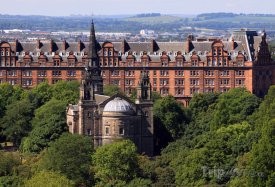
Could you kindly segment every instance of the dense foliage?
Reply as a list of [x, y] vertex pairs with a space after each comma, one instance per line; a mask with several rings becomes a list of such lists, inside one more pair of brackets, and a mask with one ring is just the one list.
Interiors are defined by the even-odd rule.
[[[154, 93], [154, 112], [156, 151], [161, 153], [152, 159], [138, 154], [136, 146], [129, 140], [118, 141], [111, 144], [100, 147], [94, 149], [90, 138], [78, 135], [72, 135], [67, 133], [65, 114], [68, 103], [77, 103], [79, 83], [61, 81], [54, 85], [43, 83], [30, 90], [25, 90], [5, 84], [0, 84], [0, 114], [1, 146], [4, 150], [0, 152], [0, 186], [130, 186], [215, 186], [219, 185], [228, 186], [275, 186], [275, 149], [275, 86], [271, 86], [266, 97], [262, 100], [244, 89], [233, 89], [226, 93], [218, 93], [198, 94], [193, 97], [188, 108], [184, 107], [171, 96], [160, 98], [158, 94]], [[12, 149], [20, 146], [19, 151]]]

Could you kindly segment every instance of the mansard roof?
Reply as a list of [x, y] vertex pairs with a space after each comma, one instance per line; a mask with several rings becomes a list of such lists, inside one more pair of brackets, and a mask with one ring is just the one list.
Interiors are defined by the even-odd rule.
[[[152, 61], [159, 61], [163, 51], [165, 51], [168, 55], [171, 60], [175, 60], [176, 56], [177, 56], [176, 52], [180, 51], [187, 61], [195, 50], [202, 60], [206, 58], [206, 53], [211, 51], [213, 43], [216, 40], [210, 39], [198, 39], [193, 41], [189, 40], [181, 42], [157, 42], [153, 40], [149, 42], [129, 42], [125, 41], [115, 42], [110, 42], [114, 47], [115, 51], [119, 52], [123, 61], [126, 60], [125, 55], [127, 56], [130, 51], [137, 60], [139, 60], [143, 54], [146, 51]], [[87, 54], [89, 50], [89, 42], [68, 42], [64, 41], [60, 42], [48, 41], [37, 41], [35, 42], [15, 42], [11, 43], [12, 49], [13, 50], [18, 52], [22, 55], [23, 52], [30, 52], [31, 56], [33, 53], [33, 59], [35, 60], [37, 55], [34, 55], [40, 52], [44, 52], [46, 56], [50, 59], [54, 52], [58, 52], [63, 54], [62, 59], [65, 62], [69, 53], [73, 52], [78, 61], [84, 56], [84, 53]], [[233, 60], [235, 54], [242, 52], [246, 57], [249, 61], [253, 61], [261, 43], [264, 38], [255, 31], [250, 31], [243, 30], [234, 32], [230, 38], [225, 40], [221, 40], [224, 50], [230, 52]], [[108, 42], [101, 42], [99, 48], [104, 47]], [[191, 46], [187, 51], [186, 46], [189, 45]], [[15, 49], [15, 45], [16, 47], [21, 49]]]

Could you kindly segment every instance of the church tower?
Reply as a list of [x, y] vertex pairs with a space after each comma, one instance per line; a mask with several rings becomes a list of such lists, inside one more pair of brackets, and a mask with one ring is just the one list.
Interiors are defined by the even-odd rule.
[[154, 152], [154, 139], [153, 134], [154, 134], [153, 113], [153, 104], [151, 94], [151, 86], [148, 74], [143, 71], [140, 82], [137, 89], [137, 96], [135, 104], [136, 103], [137, 107], [141, 110], [142, 122], [141, 121], [142, 126], [141, 130], [142, 136], [142, 143], [141, 141], [142, 148], [142, 152], [150, 153], [148, 154], [153, 156]]
[[95, 132], [95, 118], [94, 113], [97, 109], [95, 98], [95, 94], [103, 94], [103, 80], [101, 76], [101, 70], [99, 64], [99, 58], [97, 52], [98, 52], [97, 43], [95, 35], [94, 22], [93, 24], [93, 20], [91, 24], [89, 49], [88, 54], [86, 60], [85, 72], [84, 77], [81, 82], [80, 90], [79, 111], [79, 131], [78, 129], [79, 134], [94, 136]]
[[89, 49], [88, 54], [86, 59], [85, 68], [85, 80], [89, 82], [91, 87], [92, 87], [93, 94], [103, 94], [103, 80], [101, 76], [101, 71], [99, 63], [98, 49], [98, 45], [95, 34], [95, 30], [93, 20], [91, 24], [90, 34]]

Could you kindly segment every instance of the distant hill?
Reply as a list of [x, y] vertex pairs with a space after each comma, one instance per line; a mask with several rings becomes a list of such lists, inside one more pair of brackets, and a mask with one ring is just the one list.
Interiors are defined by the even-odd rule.
[[170, 23], [180, 21], [184, 18], [176, 17], [178, 16], [164, 15], [160, 15], [158, 16], [151, 16], [139, 17], [135, 17], [125, 18], [122, 20], [126, 21], [137, 22], [147, 24], [153, 24], [166, 23]]
[[[96, 24], [97, 31], [102, 32], [126, 32], [139, 33], [139, 30], [144, 29], [149, 29], [154, 30], [157, 32], [169, 32], [172, 30], [182, 32], [182, 28], [203, 28], [217, 30], [229, 30], [239, 28], [248, 28], [260, 30], [264, 28], [267, 30], [275, 30], [275, 15], [269, 14], [245, 14], [223, 13], [210, 13], [200, 14], [196, 16], [170, 15], [162, 15], [158, 13], [150, 13], [148, 14], [111, 16], [94, 16], [93, 18]], [[81, 31], [89, 29], [89, 24], [91, 20], [91, 16], [78, 16], [78, 15], [63, 17], [37, 16], [3, 15], [0, 14], [0, 29], [27, 29], [32, 30], [55, 31]]]

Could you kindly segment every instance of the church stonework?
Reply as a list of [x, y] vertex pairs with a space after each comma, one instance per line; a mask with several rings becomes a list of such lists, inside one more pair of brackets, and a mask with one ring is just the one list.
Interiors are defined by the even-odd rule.
[[137, 99], [134, 103], [124, 96], [120, 94], [116, 94], [110, 97], [103, 95], [103, 81], [99, 64], [99, 59], [97, 55], [97, 44], [95, 36], [94, 27], [92, 22], [90, 41], [90, 47], [86, 64], [84, 78], [81, 82], [80, 91], [80, 99], [77, 105], [70, 104], [67, 108], [67, 123], [70, 133], [90, 136], [95, 147], [111, 143], [120, 139], [129, 139], [133, 141], [137, 147], [139, 153], [143, 153], [149, 156], [154, 156], [154, 134], [153, 113], [152, 109], [153, 105], [151, 98], [151, 86], [148, 75], [143, 74], [137, 89]]

